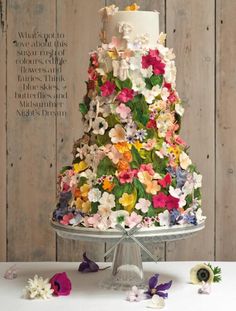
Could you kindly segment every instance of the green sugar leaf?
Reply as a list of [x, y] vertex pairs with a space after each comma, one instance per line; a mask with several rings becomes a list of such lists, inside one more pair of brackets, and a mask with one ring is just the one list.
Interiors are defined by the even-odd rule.
[[88, 112], [88, 108], [86, 104], [84, 103], [80, 103], [79, 105], [79, 109], [82, 114], [83, 115], [84, 115]]
[[159, 85], [161, 88], [163, 81], [163, 75], [153, 75], [150, 77], [150, 81], [152, 85], [152, 86]]
[[104, 175], [114, 175], [116, 170], [116, 169], [113, 164], [111, 160], [106, 156], [99, 162], [97, 169], [97, 176], [100, 177]]

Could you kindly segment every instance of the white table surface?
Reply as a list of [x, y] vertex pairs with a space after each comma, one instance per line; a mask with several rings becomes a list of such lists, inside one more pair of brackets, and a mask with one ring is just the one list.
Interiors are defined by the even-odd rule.
[[[7, 280], [3, 278], [4, 271], [13, 264], [9, 263], [0, 263], [0, 311], [26, 311], [30, 310], [37, 311], [59, 311], [63, 310], [88, 311], [106, 311], [153, 310], [146, 308], [148, 301], [134, 302], [129, 302], [125, 300], [126, 296], [126, 292], [121, 291], [107, 290], [99, 287], [99, 281], [110, 273], [109, 269], [95, 273], [84, 274], [77, 272], [78, 263], [66, 263], [43, 262], [39, 263], [16, 263], [18, 270], [18, 277], [13, 280]], [[166, 301], [166, 305], [164, 310], [183, 311], [201, 311], [236, 310], [236, 262], [212, 262], [213, 265], [219, 265], [222, 269], [222, 282], [217, 284], [212, 284], [212, 293], [209, 295], [201, 295], [197, 293], [199, 287], [189, 283], [189, 274], [190, 268], [197, 262], [160, 262], [158, 263], [144, 263], [145, 276], [149, 276], [155, 273], [160, 273], [160, 281], [166, 281], [173, 280], [173, 284], [169, 292], [169, 297]], [[45, 278], [49, 278], [56, 273], [66, 271], [72, 283], [72, 291], [70, 295], [65, 297], [54, 297], [48, 300], [27, 300], [22, 297], [22, 291], [26, 283], [28, 278], [32, 278], [36, 274]], [[108, 263], [100, 263], [99, 267], [105, 267]]]

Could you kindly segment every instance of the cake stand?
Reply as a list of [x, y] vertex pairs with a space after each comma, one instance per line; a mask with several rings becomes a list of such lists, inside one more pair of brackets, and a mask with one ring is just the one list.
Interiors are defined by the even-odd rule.
[[92, 228], [66, 226], [52, 220], [50, 222], [52, 227], [60, 237], [67, 239], [85, 241], [107, 242], [114, 244], [111, 248], [105, 255], [105, 256], [114, 249], [114, 253], [111, 274], [108, 279], [102, 280], [101, 285], [106, 288], [117, 289], [127, 289], [134, 285], [138, 286], [141, 288], [145, 286], [145, 282], [142, 264], [141, 249], [143, 249], [156, 261], [150, 252], [146, 249], [145, 244], [150, 243], [157, 243], [184, 239], [194, 235], [205, 227], [205, 221], [202, 221], [196, 225], [176, 225], [169, 227], [158, 227], [142, 228], [138, 230], [130, 229], [126, 230], [123, 228], [115, 229], [111, 229], [104, 231]]

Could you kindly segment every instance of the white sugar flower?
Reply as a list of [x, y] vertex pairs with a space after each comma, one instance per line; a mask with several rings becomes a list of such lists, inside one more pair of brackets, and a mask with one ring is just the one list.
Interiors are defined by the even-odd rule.
[[137, 286], [133, 286], [130, 291], [127, 292], [127, 300], [131, 302], [138, 302], [142, 300], [146, 299], [146, 295], [144, 294], [144, 290], [137, 288]]
[[80, 176], [78, 177], [84, 177], [88, 180], [86, 181], [90, 186], [94, 184], [95, 184], [96, 180], [96, 174], [90, 169], [88, 169], [86, 170], [78, 175]]
[[99, 214], [104, 217], [106, 217], [110, 216], [111, 212], [112, 212], [111, 207], [106, 204], [100, 204], [98, 207], [98, 214]]
[[166, 210], [162, 213], [158, 214], [158, 215], [160, 226], [169, 226], [170, 224], [170, 214], [168, 210]]
[[117, 224], [119, 224], [123, 226], [125, 225], [126, 218], [129, 217], [129, 212], [124, 210], [120, 210], [118, 211], [112, 211], [109, 217], [111, 223], [111, 227], [114, 228], [115, 228]]
[[174, 61], [171, 61], [167, 63], [166, 64], [164, 76], [165, 80], [167, 83], [171, 83], [173, 87], [175, 87], [176, 75], [176, 67]]
[[147, 69], [141, 68], [141, 73], [144, 78], [150, 78], [153, 74], [153, 70], [152, 66], [149, 66]]
[[180, 163], [181, 168], [185, 170], [192, 164], [192, 162], [188, 155], [183, 151], [182, 151], [179, 157]]
[[100, 200], [101, 196], [101, 191], [97, 188], [92, 188], [88, 193], [88, 198], [90, 202], [98, 202]]
[[45, 279], [45, 281], [42, 277], [38, 277], [38, 275], [35, 275], [33, 279], [29, 279], [28, 281], [28, 285], [25, 288], [25, 298], [32, 299], [47, 299], [52, 297], [53, 289], [51, 289], [51, 284], [50, 284], [48, 279]]
[[137, 210], [141, 210], [143, 213], [147, 213], [149, 208], [151, 204], [152, 203], [148, 200], [143, 198], [140, 198], [138, 202], [139, 203], [136, 203], [135, 207]]
[[176, 113], [180, 115], [181, 116], [183, 116], [184, 112], [184, 109], [182, 105], [181, 104], [177, 104], [176, 103], [175, 108]]
[[148, 308], [157, 309], [161, 309], [165, 307], [165, 302], [164, 298], [159, 296], [155, 294], [152, 297], [151, 301], [147, 306]]
[[93, 133], [95, 134], [104, 135], [105, 131], [108, 127], [108, 124], [105, 119], [101, 117], [97, 117], [93, 123], [92, 125], [93, 129]]
[[200, 188], [202, 185], [202, 175], [198, 174], [195, 172], [193, 172], [193, 179], [194, 189]]
[[161, 93], [161, 97], [163, 101], [167, 101], [167, 100], [169, 96], [169, 91], [165, 86], [163, 89], [162, 87]]
[[155, 98], [154, 94], [152, 90], [144, 89], [142, 92], [143, 96], [144, 94], [145, 99], [148, 104], [152, 104]]
[[115, 196], [112, 194], [107, 193], [109, 192], [104, 192], [102, 195], [102, 196], [99, 201], [100, 204], [103, 205], [104, 205], [111, 208], [115, 207]]
[[199, 207], [195, 213], [197, 221], [197, 223], [198, 223], [206, 219], [206, 216], [203, 216], [202, 213], [202, 209], [200, 208]]

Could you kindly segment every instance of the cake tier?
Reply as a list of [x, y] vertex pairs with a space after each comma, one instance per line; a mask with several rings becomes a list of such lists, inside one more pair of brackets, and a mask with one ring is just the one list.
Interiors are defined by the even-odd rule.
[[106, 41], [108, 43], [112, 41], [112, 37], [116, 37], [122, 40], [122, 43], [120, 49], [126, 48], [128, 42], [133, 43], [145, 37], [147, 41], [146, 48], [155, 48], [159, 34], [159, 12], [145, 11], [119, 11], [113, 15], [109, 15], [104, 21], [103, 29], [104, 29]]

